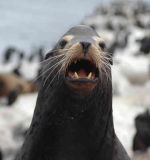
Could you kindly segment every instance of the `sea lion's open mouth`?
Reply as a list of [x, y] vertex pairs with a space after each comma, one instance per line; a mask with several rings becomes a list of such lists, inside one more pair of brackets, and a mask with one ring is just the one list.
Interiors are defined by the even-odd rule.
[[73, 62], [68, 66], [65, 76], [68, 81], [73, 82], [96, 82], [98, 79], [99, 75], [99, 71], [95, 64], [92, 61], [84, 59], [81, 59], [77, 60], [73, 60]]

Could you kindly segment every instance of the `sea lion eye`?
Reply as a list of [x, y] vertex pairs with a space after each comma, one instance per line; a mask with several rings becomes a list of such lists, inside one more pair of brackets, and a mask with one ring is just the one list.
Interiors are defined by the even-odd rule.
[[100, 41], [99, 46], [103, 51], [106, 47], [105, 43], [101, 42]]
[[67, 41], [65, 40], [61, 40], [59, 44], [60, 48], [63, 49], [67, 43]]

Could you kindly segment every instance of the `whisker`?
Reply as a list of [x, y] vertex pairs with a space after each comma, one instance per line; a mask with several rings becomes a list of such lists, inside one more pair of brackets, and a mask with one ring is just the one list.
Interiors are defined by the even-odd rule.
[[58, 74], [58, 80], [60, 76], [60, 71], [62, 70], [63, 66], [64, 65], [62, 65], [58, 72], [59, 76]]
[[108, 82], [109, 79], [110, 81], [110, 77], [107, 72], [105, 68], [101, 69], [104, 71]]
[[[49, 74], [44, 82], [43, 87], [53, 71], [65, 60], [65, 58], [60, 61], [54, 65], [53, 65], [53, 67], [50, 67], [49, 71], [50, 69], [53, 68], [52, 71]], [[57, 65], [56, 65], [57, 64]], [[55, 67], [54, 66], [55, 66]], [[54, 67], [54, 68], [53, 68]]]
[[103, 57], [103, 59], [105, 59], [109, 61], [113, 59], [107, 57]]
[[43, 73], [48, 71], [55, 66], [60, 62], [64, 59], [62, 59], [56, 63], [49, 68], [47, 69], [48, 70], [43, 72]]
[[57, 58], [65, 55], [66, 54], [62, 54], [60, 55], [54, 56], [47, 59], [39, 63], [40, 64], [42, 64], [46, 62]]
[[107, 61], [104, 60], [106, 59], [102, 59], [102, 60], [105, 64], [108, 69], [110, 70], [111, 68], [109, 64], [108, 65]]
[[[45, 71], [41, 73], [38, 77], [33, 80], [34, 83], [36, 81], [41, 77], [53, 67], [56, 65], [58, 65], [56, 64], [60, 62], [58, 62], [52, 66]], [[49, 62], [47, 65], [50, 64]], [[45, 65], [45, 67], [46, 67], [46, 66]]]
[[109, 52], [105, 51], [107, 52], [102, 52], [103, 54], [108, 56], [112, 58], [114, 56], [112, 54], [114, 53]]
[[45, 90], [46, 92], [49, 88], [51, 84], [58, 74], [59, 70], [50, 82], [46, 90]]
[[106, 57], [106, 55], [100, 55], [100, 57], [108, 60], [112, 60], [112, 57]]
[[[61, 53], [61, 55], [57, 55], [49, 58], [45, 60], [44, 60], [41, 62], [39, 63], [43, 63], [51, 59], [52, 57], [52, 59], [58, 56], [65, 55], [64, 53]], [[52, 53], [60, 51], [58, 48], [57, 50], [53, 50], [50, 52], [54, 52]], [[63, 51], [67, 51], [71, 49], [63, 49]], [[48, 53], [49, 53], [49, 52], [48, 51]]]
[[66, 71], [66, 69], [69, 65], [71, 61], [71, 57], [73, 57], [71, 55], [67, 57], [66, 64], [64, 67], [65, 69]]
[[100, 60], [98, 60], [102, 63], [103, 67], [102, 65], [102, 69], [105, 73], [107, 78], [108, 81], [108, 79], [111, 80], [111, 78], [107, 70], [107, 69], [110, 70], [111, 69], [110, 64], [109, 64], [107, 59], [105, 59], [105, 55], [101, 56], [100, 55]]
[[58, 61], [59, 59], [59, 58], [63, 59], [61, 58], [64, 58], [64, 55], [63, 57], [58, 57], [52, 60], [49, 60], [51, 61], [46, 64], [45, 65], [46, 68], [48, 65], [51, 65], [49, 64], [55, 60]]
[[103, 68], [102, 66], [103, 71], [106, 73], [107, 81], [108, 79], [111, 80], [111, 78], [105, 67], [107, 67], [110, 71], [110, 69], [105, 62], [101, 60], [101, 61], [104, 66]]
[[[43, 62], [38, 63], [41, 64], [42, 64], [56, 57], [56, 58], [60, 56], [65, 55], [64, 53], [61, 53], [61, 55], [54, 56], [42, 61]], [[52, 50], [52, 52], [58, 52], [59, 50], [60, 49], [56, 50]], [[72, 49], [63, 49], [63, 51], [67, 51]]]
[[105, 58], [106, 57], [101, 56], [99, 61], [97, 62], [102, 61], [106, 64], [106, 65], [109, 70], [111, 69], [110, 65]]

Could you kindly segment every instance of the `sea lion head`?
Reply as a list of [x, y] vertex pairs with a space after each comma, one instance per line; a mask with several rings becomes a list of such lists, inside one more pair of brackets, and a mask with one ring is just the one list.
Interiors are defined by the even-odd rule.
[[[111, 58], [109, 54], [105, 52], [105, 43], [103, 39], [90, 27], [83, 25], [79, 25], [70, 29], [67, 33], [63, 35], [56, 45], [53, 50], [46, 55], [46, 60], [47, 64], [50, 64], [49, 67], [50, 68], [48, 73], [45, 77], [45, 83], [48, 79], [53, 78], [54, 81], [54, 76], [57, 77], [63, 77], [63, 81], [71, 88], [77, 91], [82, 92], [92, 91], [101, 79], [105, 76], [105, 80], [109, 79], [110, 77], [110, 65], [112, 62]], [[43, 70], [47, 70], [48, 66], [46, 69]]]

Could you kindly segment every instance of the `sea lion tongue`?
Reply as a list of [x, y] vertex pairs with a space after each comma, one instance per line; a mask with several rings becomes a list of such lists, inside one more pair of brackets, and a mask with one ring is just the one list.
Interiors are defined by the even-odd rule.
[[82, 70], [79, 70], [78, 75], [80, 78], [86, 78], [87, 76], [87, 74], [85, 70], [84, 69], [80, 69]]

